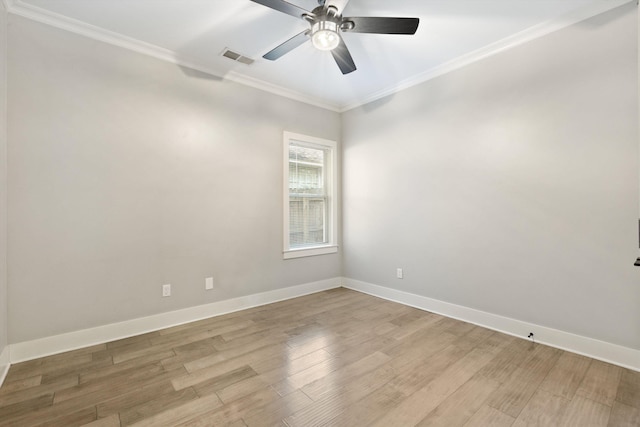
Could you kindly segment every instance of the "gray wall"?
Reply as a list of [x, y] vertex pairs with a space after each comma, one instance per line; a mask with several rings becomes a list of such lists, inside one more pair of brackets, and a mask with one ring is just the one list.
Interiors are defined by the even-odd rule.
[[[640, 271], [632, 265], [638, 251], [638, 48], [636, 5], [631, 4], [489, 58], [343, 115], [343, 174], [344, 276], [634, 348], [640, 348]], [[405, 279], [395, 279], [396, 267], [403, 267]]]
[[[362, 280], [640, 349], [640, 279], [632, 264], [637, 254], [638, 178], [637, 19], [634, 5], [629, 5], [355, 110], [340, 115], [229, 82], [224, 82], [156, 60], [10, 15], [9, 20], [9, 215], [9, 342], [18, 342], [342, 275]], [[344, 254], [282, 261], [281, 141], [283, 129], [344, 141]], [[0, 274], [0, 347], [5, 342], [6, 280]], [[1, 219], [7, 207], [0, 190], [0, 264], [6, 246]], [[216, 291], [204, 292], [204, 276], [215, 276]], [[173, 297], [160, 298], [160, 285], [173, 283]], [[405, 280], [395, 279], [395, 267], [405, 268]], [[0, 156], [0, 175], [6, 164]]]
[[7, 52], [7, 13], [3, 3], [0, 0], [0, 355], [8, 343], [7, 309], [7, 229], [6, 225], [7, 219], [7, 165], [6, 161], [7, 139], [7, 114], [6, 110], [7, 100], [7, 83], [6, 74]]
[[[9, 246], [10, 342], [14, 343], [259, 292], [341, 276], [341, 254], [282, 261], [282, 132], [286, 130], [336, 140], [341, 132], [339, 114], [183, 69], [177, 66], [10, 15], [9, 20]], [[215, 279], [216, 291], [204, 291], [204, 277], [212, 275]], [[173, 297], [161, 298], [161, 284], [173, 284]]]

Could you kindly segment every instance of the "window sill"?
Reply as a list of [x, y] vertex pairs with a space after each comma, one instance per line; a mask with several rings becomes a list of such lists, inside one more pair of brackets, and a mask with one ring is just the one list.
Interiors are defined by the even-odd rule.
[[332, 246], [328, 246], [305, 248], [288, 250], [283, 252], [283, 259], [289, 259], [321, 255], [335, 253], [338, 251], [338, 247], [334, 245]]

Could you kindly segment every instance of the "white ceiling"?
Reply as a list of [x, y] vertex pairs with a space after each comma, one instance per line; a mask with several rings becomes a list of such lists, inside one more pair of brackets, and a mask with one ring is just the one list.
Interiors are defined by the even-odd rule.
[[[350, 0], [344, 11], [344, 16], [399, 16], [420, 18], [420, 25], [415, 36], [344, 33], [343, 37], [359, 70], [347, 75], [341, 74], [330, 53], [318, 51], [308, 42], [276, 61], [264, 60], [262, 55], [294, 35], [309, 27], [305, 22], [247, 0], [5, 0], [10, 12], [165, 59], [182, 66], [186, 66], [336, 110], [342, 111], [375, 99], [509, 47], [532, 39], [615, 7], [630, 0]], [[248, 66], [220, 56], [225, 47], [256, 60]], [[289, 0], [308, 11], [317, 6], [317, 0]]]

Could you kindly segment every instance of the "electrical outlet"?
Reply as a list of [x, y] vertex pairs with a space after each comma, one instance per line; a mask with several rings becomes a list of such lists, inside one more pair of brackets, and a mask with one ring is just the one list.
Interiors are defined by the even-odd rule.
[[207, 277], [205, 280], [205, 290], [212, 290], [214, 286], [214, 282], [213, 277]]
[[402, 279], [403, 277], [403, 269], [401, 268], [397, 268], [396, 275], [396, 276], [398, 279]]
[[171, 285], [169, 284], [164, 284], [162, 287], [162, 295], [163, 297], [167, 297], [171, 296]]

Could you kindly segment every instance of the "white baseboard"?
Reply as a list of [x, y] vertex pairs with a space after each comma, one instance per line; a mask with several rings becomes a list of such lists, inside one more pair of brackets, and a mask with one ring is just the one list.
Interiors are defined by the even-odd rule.
[[514, 319], [410, 293], [347, 278], [334, 278], [231, 299], [141, 318], [9, 345], [0, 354], [0, 386], [3, 381], [11, 364], [103, 343], [220, 315], [293, 298], [342, 286], [354, 290], [399, 303], [464, 321], [521, 338], [526, 338], [528, 332], [535, 332], [536, 342], [590, 357], [640, 372], [640, 350], [633, 349]]
[[10, 345], [10, 363], [16, 363], [34, 359], [99, 344], [199, 320], [284, 300], [339, 287], [341, 286], [341, 278], [334, 278], [295, 286], [226, 300], [155, 315], [48, 337], [17, 343]]
[[630, 348], [526, 322], [521, 321], [426, 297], [343, 277], [342, 283], [343, 287], [347, 288], [406, 305], [460, 320], [517, 337], [526, 339], [529, 332], [533, 332], [536, 342], [596, 359], [640, 372], [640, 350]]
[[10, 367], [10, 348], [7, 344], [0, 354], [0, 388], [5, 380], [7, 374]]

